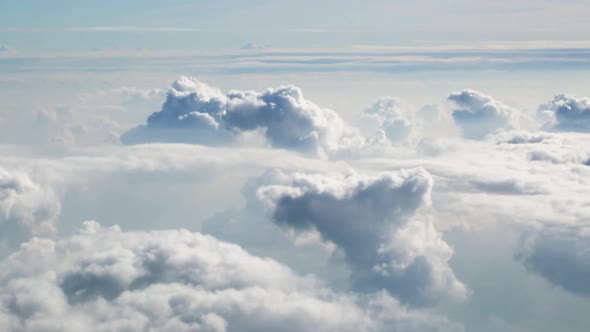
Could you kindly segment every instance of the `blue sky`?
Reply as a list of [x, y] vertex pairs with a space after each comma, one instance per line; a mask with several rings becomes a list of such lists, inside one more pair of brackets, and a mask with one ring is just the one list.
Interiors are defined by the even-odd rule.
[[118, 49], [183, 50], [200, 51], [238, 48], [247, 42], [284, 48], [346, 47], [361, 44], [396, 45], [414, 43], [418, 41], [461, 42], [554, 40], [583, 40], [589, 27], [588, 10], [583, 1], [571, 0], [558, 2], [544, 1], [505, 1], [483, 2], [459, 0], [441, 1], [426, 0], [414, 1], [307, 1], [229, 1], [60, 1], [44, 2], [28, 0], [24, 1], [2, 1], [0, 15], [0, 43], [28, 52], [49, 52], [90, 51], [94, 49]]

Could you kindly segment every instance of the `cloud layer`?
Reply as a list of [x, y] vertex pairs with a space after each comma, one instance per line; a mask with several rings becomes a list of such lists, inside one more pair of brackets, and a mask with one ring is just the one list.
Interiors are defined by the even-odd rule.
[[[222, 91], [186, 77], [173, 82], [169, 92], [144, 86], [106, 89], [102, 82], [79, 96], [64, 88], [74, 101], [58, 102], [59, 95], [46, 100], [47, 104], [28, 108], [32, 116], [2, 112], [0, 158], [0, 330], [31, 331], [71, 330], [332, 331], [460, 331], [462, 327], [449, 320], [461, 320], [467, 331], [586, 331], [589, 322], [588, 255], [590, 156], [585, 118], [588, 100], [561, 94], [538, 109], [546, 125], [538, 132], [537, 100], [522, 101], [527, 95], [502, 95], [530, 109], [515, 109], [471, 89], [450, 96], [454, 111], [441, 104], [415, 108], [395, 97], [382, 97], [363, 110], [355, 130], [335, 112], [308, 101], [297, 87], [288, 85], [261, 91]], [[335, 84], [329, 89], [360, 92], [335, 101], [339, 109], [354, 113], [376, 94], [398, 95], [376, 81], [365, 90], [349, 90], [354, 81]], [[123, 134], [124, 145], [118, 144], [118, 135], [146, 119], [145, 110], [156, 110], [165, 96], [165, 104], [142, 125]], [[53, 138], [73, 143], [55, 152], [45, 148]], [[96, 219], [106, 225], [120, 224], [127, 232], [89, 222], [78, 232], [80, 220]], [[33, 94], [29, 88], [4, 106], [8, 110]], [[22, 87], [10, 78], [3, 82], [8, 94]], [[255, 50], [240, 53], [258, 60], [265, 55]], [[346, 118], [358, 118], [358, 114], [346, 113]], [[312, 91], [319, 97], [327, 91]], [[271, 49], [266, 56], [274, 62]], [[27, 124], [36, 130], [22, 130]]]
[[104, 228], [94, 222], [86, 222], [79, 234], [57, 241], [36, 238], [22, 247], [20, 251], [0, 263], [0, 328], [7, 331], [132, 331], [146, 330], [173, 331], [462, 331], [462, 327], [438, 316], [409, 311], [385, 294], [375, 294], [364, 300], [322, 288], [313, 278], [297, 276], [286, 267], [272, 260], [253, 256], [235, 245], [221, 242], [211, 237], [182, 230], [139, 232], [122, 232], [118, 227]]

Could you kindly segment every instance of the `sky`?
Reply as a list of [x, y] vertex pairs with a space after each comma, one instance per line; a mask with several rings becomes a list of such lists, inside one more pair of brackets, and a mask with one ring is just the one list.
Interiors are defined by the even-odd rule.
[[349, 1], [207, 1], [85, 1], [0, 0], [0, 331], [348, 331], [585, 332], [590, 324], [590, 199], [590, 73], [590, 2], [585, 0], [545, 1], [387, 0]]
[[588, 9], [585, 0], [547, 1], [473, 1], [459, 0], [435, 1], [431, 0], [403, 1], [372, 0], [368, 1], [274, 1], [256, 0], [247, 2], [234, 0], [208, 1], [111, 1], [75, 1], [61, 0], [48, 2], [25, 0], [26, 1], [2, 1], [3, 10], [0, 16], [0, 38], [5, 43], [28, 54], [78, 52], [90, 52], [97, 49], [133, 50], [138, 48], [153, 51], [180, 51], [201, 52], [238, 49], [248, 42], [282, 48], [349, 47], [353, 45], [404, 45], [419, 41], [444, 43], [453, 42], [474, 43], [494, 41], [515, 41], [522, 42], [538, 40], [565, 41], [578, 41], [586, 38]]

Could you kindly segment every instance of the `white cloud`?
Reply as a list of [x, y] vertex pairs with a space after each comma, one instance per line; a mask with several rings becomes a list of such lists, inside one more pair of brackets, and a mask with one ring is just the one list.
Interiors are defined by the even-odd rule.
[[443, 297], [465, 298], [469, 291], [455, 276], [448, 263], [453, 253], [452, 248], [442, 240], [442, 235], [436, 230], [428, 217], [420, 214], [420, 209], [429, 205], [433, 179], [422, 168], [404, 171], [387, 173], [376, 176], [365, 176], [353, 173], [345, 177], [335, 176], [295, 174], [290, 185], [278, 185], [264, 186], [257, 191], [259, 196], [271, 209], [275, 223], [300, 232], [317, 230], [325, 241], [332, 242], [342, 250], [352, 270], [352, 282], [357, 289], [370, 290], [386, 289], [405, 302], [415, 305], [430, 305], [437, 302]]
[[[67, 234], [80, 218], [89, 218], [88, 209], [92, 210], [94, 218], [111, 218], [115, 216], [122, 219], [141, 213], [128, 200], [138, 200], [139, 205], [148, 204], [152, 206], [181, 206], [190, 219], [192, 227], [196, 227], [208, 216], [199, 209], [208, 208], [207, 213], [240, 205], [239, 187], [249, 177], [258, 175], [269, 167], [276, 167], [291, 171], [341, 170], [343, 166], [316, 159], [308, 159], [288, 151], [260, 149], [215, 148], [182, 144], [153, 144], [133, 146], [107, 146], [72, 150], [74, 156], [58, 157], [35, 157], [21, 147], [1, 147], [0, 168], [0, 179], [3, 183], [0, 189], [0, 238], [4, 248], [0, 248], [0, 257], [34, 235], [53, 230]], [[190, 196], [180, 199], [190, 187], [192, 196], [200, 190], [207, 191], [207, 196], [220, 197], [214, 204], [192, 202]], [[136, 194], [128, 191], [145, 190], [145, 184], [156, 192]], [[174, 188], [162, 189], [162, 181], [174, 181]], [[116, 209], [94, 209], [99, 201]], [[75, 218], [66, 212], [77, 211], [79, 217]], [[109, 197], [120, 197], [125, 201], [118, 201]], [[169, 211], [174, 216], [179, 216], [179, 212]], [[160, 194], [170, 190], [170, 195]], [[66, 216], [60, 214], [65, 208]], [[219, 187], [221, 182], [225, 182], [224, 187]], [[150, 219], [147, 223], [153, 223], [155, 219]], [[232, 176], [225, 176], [230, 171]]]
[[491, 97], [474, 90], [463, 90], [460, 92], [453, 93], [447, 98], [456, 104], [459, 108], [453, 111], [453, 118], [462, 131], [465, 138], [480, 139], [498, 130], [503, 129], [507, 130], [512, 129], [515, 125], [515, 110], [495, 100]]
[[[391, 144], [407, 146], [412, 148], [423, 140], [438, 137], [457, 136], [456, 127], [451, 116], [440, 111], [440, 105], [430, 104], [417, 108], [396, 97], [381, 97], [365, 108], [355, 124], [366, 139], [366, 144], [359, 147], [357, 151], [364, 151], [386, 147]], [[375, 153], [364, 153], [368, 156]]]
[[234, 141], [243, 133], [262, 131], [267, 140], [273, 147], [293, 150], [314, 155], [324, 155], [333, 153], [344, 147], [361, 144], [364, 140], [332, 110], [320, 107], [304, 98], [301, 90], [294, 86], [285, 86], [259, 93], [251, 91], [231, 91], [225, 95], [218, 90], [189, 77], [182, 77], [173, 83], [161, 111], [152, 114], [147, 120], [147, 124], [134, 128], [122, 137], [123, 143], [132, 144], [147, 142], [175, 142], [198, 143], [213, 145], [225, 145]]
[[379, 132], [380, 130], [391, 143], [400, 143], [405, 141], [411, 133], [414, 125], [409, 118], [407, 107], [400, 99], [393, 97], [384, 97], [379, 99], [365, 109], [362, 114], [358, 122], [358, 126], [363, 134], [368, 137], [381, 134]]
[[[431, 139], [426, 147], [422, 144], [421, 149], [429, 153], [424, 155], [413, 153], [406, 154], [405, 150], [393, 149], [379, 155], [347, 160], [348, 164], [359, 172], [371, 172], [421, 166], [432, 174], [435, 180], [432, 197], [434, 220], [438, 227], [445, 229], [451, 225], [475, 229], [487, 224], [566, 224], [580, 222], [590, 217], [590, 211], [584, 198], [588, 183], [590, 151], [585, 143], [588, 134], [578, 133], [506, 133], [494, 135], [483, 141], [456, 139]], [[510, 144], [530, 136], [537, 143]], [[539, 137], [548, 137], [539, 141]]]
[[[366, 113], [373, 126], [356, 145], [338, 141], [334, 150], [318, 136], [315, 154], [328, 154], [331, 159], [316, 159], [281, 149], [217, 147], [183, 144], [83, 147], [99, 118], [116, 121], [114, 132], [141, 121], [164, 92], [124, 87], [87, 93], [65, 107], [49, 107], [40, 112], [37, 125], [45, 124], [51, 133], [67, 127], [75, 144], [60, 157], [48, 157], [44, 147], [36, 150], [15, 146], [1, 146], [0, 164], [6, 171], [0, 209], [0, 235], [12, 247], [56, 225], [62, 240], [34, 240], [64, 247], [90, 235], [67, 236], [78, 221], [90, 218], [136, 230], [182, 227], [214, 233], [218, 238], [238, 243], [260, 257], [269, 256], [299, 273], [292, 288], [263, 268], [270, 281], [238, 289], [232, 285], [190, 284], [187, 275], [211, 275], [203, 264], [203, 274], [186, 272], [193, 263], [165, 266], [169, 274], [140, 290], [133, 281], [144, 275], [144, 248], [134, 247], [134, 237], [153, 244], [152, 234], [140, 231], [115, 236], [115, 240], [94, 239], [78, 254], [66, 248], [47, 261], [62, 261], [54, 267], [39, 268], [40, 273], [16, 278], [17, 265], [0, 264], [11, 282], [0, 291], [0, 324], [29, 324], [22, 330], [41, 330], [42, 325], [71, 320], [73, 329], [84, 330], [89, 326], [111, 330], [123, 329], [126, 323], [176, 331], [198, 323], [201, 329], [231, 330], [239, 318], [249, 329], [281, 328], [285, 321], [295, 330], [310, 330], [299, 318], [303, 317], [326, 330], [345, 329], [334, 317], [346, 316], [349, 325], [359, 330], [408, 330], [407, 325], [418, 324], [417, 330], [428, 330], [432, 321], [447, 325], [448, 321], [399, 305], [438, 305], [430, 310], [458, 316], [477, 332], [482, 318], [497, 317], [491, 331], [519, 326], [526, 330], [559, 330], [553, 325], [542, 326], [548, 320], [569, 321], [586, 308], [588, 291], [579, 282], [588, 271], [584, 233], [590, 217], [587, 193], [590, 182], [590, 153], [587, 133], [554, 128], [547, 132], [508, 131], [494, 126], [483, 140], [464, 140], [435, 130], [450, 114], [434, 106], [415, 112], [389, 97], [376, 103], [378, 110]], [[247, 135], [259, 136], [263, 143], [302, 152], [303, 146], [286, 146], [281, 135], [296, 136], [289, 131], [269, 132], [270, 127], [319, 131], [324, 127], [312, 121], [314, 108], [294, 88], [272, 89], [268, 92], [224, 92], [204, 86], [174, 87], [177, 91], [198, 97], [174, 96], [171, 109], [180, 110], [180, 117], [170, 116], [173, 126], [185, 121], [191, 126], [208, 128], [241, 146]], [[274, 224], [255, 207], [250, 192], [239, 195], [244, 183], [270, 167], [284, 170], [283, 178], [275, 174], [255, 184], [271, 191], [278, 190], [271, 200]], [[410, 185], [390, 183], [382, 173], [405, 179], [419, 179], [411, 174], [404, 178], [397, 170], [423, 166], [435, 183], [417, 181], [415, 192]], [[266, 98], [288, 99], [283, 110], [288, 110], [284, 128], [271, 122], [263, 110], [274, 103]], [[411, 131], [404, 144], [389, 144], [400, 130], [388, 134], [383, 129], [400, 117], [410, 122]], [[514, 260], [518, 232], [533, 226], [542, 228]], [[231, 281], [230, 270], [244, 276], [256, 271], [234, 267], [234, 262], [213, 274]], [[474, 105], [456, 107], [474, 112], [489, 107], [504, 110], [499, 102], [483, 98], [483, 106]], [[168, 238], [172, 245], [185, 231], [153, 232], [153, 237]], [[332, 291], [303, 276], [308, 272], [320, 277]], [[397, 300], [384, 293], [378, 295], [369, 292], [386, 287]], [[470, 294], [470, 303], [447, 301]], [[22, 249], [11, 259], [27, 263]], [[224, 256], [202, 250], [207, 256], [224, 261]], [[214, 111], [186, 113], [193, 106]], [[77, 118], [88, 110], [102, 116]], [[123, 114], [136, 113], [136, 119], [119, 120]], [[31, 266], [38, 266], [45, 256], [39, 255]], [[499, 267], [483, 278], [490, 265]], [[299, 126], [299, 116], [312, 122]], [[413, 144], [420, 135], [423, 139], [416, 150]], [[488, 232], [495, 227], [502, 230], [499, 235]], [[549, 307], [554, 315], [541, 317]], [[13, 130], [33, 135], [17, 126]], [[371, 303], [378, 303], [378, 311], [371, 309]], [[65, 279], [70, 288], [61, 288]], [[557, 116], [556, 108], [547, 114]], [[490, 242], [475, 243], [490, 237]]]
[[212, 237], [181, 230], [143, 232], [122, 232], [118, 227], [104, 228], [94, 222], [85, 222], [81, 233], [56, 241], [36, 238], [23, 246], [21, 250], [0, 263], [0, 326], [3, 330], [18, 331], [78, 331], [83, 330], [106, 331], [149, 330], [168, 331], [453, 331], [462, 331], [461, 326], [433, 314], [410, 311], [385, 294], [375, 294], [363, 298], [347, 294], [339, 294], [322, 287], [311, 277], [299, 276], [275, 261], [250, 255], [238, 246], [219, 241]]
[[548, 129], [558, 131], [590, 132], [590, 98], [579, 98], [562, 94], [554, 96], [554, 99], [540, 106], [538, 112], [540, 116], [546, 120], [545, 127]]
[[52, 233], [55, 229], [55, 220], [60, 211], [60, 203], [56, 195], [50, 188], [46, 188], [32, 180], [26, 173], [17, 171], [9, 171], [0, 167], [0, 247], [9, 247], [18, 246], [22, 241], [26, 240], [34, 234], [43, 234]]

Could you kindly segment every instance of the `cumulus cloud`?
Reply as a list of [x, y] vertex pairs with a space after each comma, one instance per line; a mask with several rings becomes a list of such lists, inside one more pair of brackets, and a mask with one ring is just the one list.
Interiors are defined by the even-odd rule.
[[489, 134], [501, 129], [511, 129], [516, 125], [514, 120], [515, 112], [512, 108], [497, 101], [491, 97], [474, 90], [466, 90], [468, 89], [453, 93], [447, 99], [456, 104], [459, 108], [454, 110], [452, 114], [456, 124], [460, 127], [464, 137], [472, 139], [480, 139]]
[[440, 111], [438, 105], [430, 104], [417, 109], [397, 97], [381, 97], [373, 103], [365, 108], [355, 124], [365, 138], [365, 143], [356, 150], [365, 150], [374, 148], [385, 147], [391, 144], [408, 146], [409, 145], [419, 144], [420, 139], [453, 135], [455, 134], [456, 130], [451, 118]]
[[565, 94], [559, 94], [554, 97], [554, 99], [540, 106], [538, 112], [541, 117], [546, 120], [545, 127], [550, 130], [563, 131], [590, 132], [590, 98], [578, 98], [573, 96], [569, 96]]
[[452, 248], [445, 242], [428, 217], [418, 213], [421, 208], [429, 205], [433, 179], [424, 169], [413, 169], [373, 176], [364, 176], [354, 173], [344, 177], [337, 176], [294, 174], [290, 185], [281, 184], [260, 187], [258, 195], [271, 209], [273, 218], [276, 223], [300, 232], [317, 230], [325, 241], [333, 243], [342, 250], [352, 271], [352, 282], [356, 289], [369, 290], [387, 289], [406, 303], [414, 305], [430, 305], [445, 297], [465, 298], [468, 294], [467, 289], [455, 276], [448, 263], [453, 253]]
[[525, 236], [519, 257], [528, 270], [539, 275], [548, 281], [572, 293], [585, 296], [590, 296], [590, 285], [588, 281], [590, 277], [590, 227], [554, 227], [545, 228], [539, 231], [533, 232]]
[[[0, 238], [13, 249], [31, 237], [51, 230], [61, 205], [54, 192], [63, 198], [63, 215], [58, 221], [64, 237], [81, 217], [116, 222], [134, 229], [177, 227], [200, 229], [286, 264], [253, 256], [239, 248], [203, 235], [182, 231], [124, 232], [88, 223], [81, 234], [56, 240], [35, 239], [0, 264], [0, 330], [226, 330], [423, 331], [459, 328], [446, 320], [406, 306], [440, 305], [434, 310], [457, 312], [475, 326], [487, 313], [472, 313], [489, 306], [492, 295], [500, 321], [513, 324], [512, 307], [523, 308], [522, 316], [533, 317], [517, 322], [526, 330], [560, 330], [553, 325], [541, 326], [548, 320], [567, 321], [571, 298], [584, 302], [590, 292], [580, 280], [588, 280], [587, 231], [549, 227], [585, 223], [590, 217], [587, 196], [590, 174], [590, 153], [585, 132], [565, 132], [564, 126], [550, 126], [551, 132], [504, 131], [510, 126], [473, 131], [481, 140], [436, 137], [432, 130], [449, 114], [431, 106], [412, 114], [397, 98], [382, 98], [362, 114], [369, 127], [362, 136], [324, 109], [305, 100], [294, 86], [259, 92], [239, 91], [223, 92], [188, 79], [175, 82], [163, 107], [139, 130], [145, 141], [188, 142], [212, 145], [241, 144], [247, 135], [255, 135], [267, 145], [317, 155], [341, 156], [350, 145], [363, 152], [338, 162], [309, 158], [286, 150], [171, 144], [96, 147], [71, 150], [66, 158], [21, 157], [30, 152], [19, 147], [1, 147], [0, 165], [10, 170], [0, 174]], [[123, 88], [82, 95], [80, 103], [94, 104], [101, 99], [121, 99], [108, 109], [108, 119], [123, 111], [127, 100], [137, 103], [165, 96], [161, 91]], [[48, 108], [38, 114], [38, 122], [54, 129], [64, 127], [76, 137], [84, 136], [82, 125], [97, 121], [72, 121], [72, 114], [81, 112], [69, 102], [67, 107]], [[524, 244], [519, 257], [529, 271], [560, 287], [550, 287], [540, 278], [527, 278], [534, 286], [521, 284], [527, 273], [514, 258], [515, 229], [525, 224], [545, 227]], [[259, 197], [240, 196], [238, 187], [270, 166], [282, 169], [287, 173], [269, 175], [260, 182], [248, 182]], [[474, 113], [487, 124], [483, 109], [504, 109], [490, 100], [456, 107]], [[546, 293], [556, 297], [550, 308], [557, 314], [530, 324], [539, 313], [546, 313]], [[468, 305], [449, 304], [446, 299], [470, 295], [463, 281], [475, 290]], [[413, 138], [417, 128], [424, 137], [416, 152], [410, 144], [391, 144]], [[492, 262], [503, 278], [480, 277]], [[270, 208], [273, 223], [260, 210], [261, 202]], [[489, 231], [494, 223], [501, 223], [501, 236]], [[393, 172], [389, 170], [418, 167], [427, 169]], [[378, 153], [371, 149], [373, 143], [385, 147]], [[509, 296], [522, 288], [517, 301]], [[328, 282], [332, 290], [317, 280], [318, 276]], [[470, 126], [454, 118], [462, 129]], [[300, 273], [313, 273], [316, 277], [303, 277]], [[346, 172], [351, 166], [361, 174]], [[488, 286], [494, 278], [498, 288]], [[434, 125], [421, 128], [426, 120]], [[334, 122], [346, 129], [335, 130]], [[546, 114], [557, 118], [557, 110]], [[576, 305], [578, 312], [588, 308]]]
[[118, 227], [104, 228], [94, 222], [85, 222], [80, 233], [57, 241], [36, 238], [0, 264], [0, 328], [7, 331], [143, 331], [147, 330], [170, 331], [446, 331], [462, 331], [462, 327], [440, 316], [408, 310], [386, 294], [379, 293], [363, 298], [347, 294], [339, 294], [321, 287], [315, 279], [296, 275], [291, 270], [275, 261], [250, 255], [238, 246], [219, 241], [212, 237], [183, 230], [140, 232], [122, 232]]
[[403, 109], [406, 107], [400, 99], [393, 97], [384, 97], [379, 99], [364, 110], [358, 122], [358, 127], [365, 136], [369, 137], [383, 134], [391, 143], [397, 143], [405, 141], [410, 134], [414, 126], [412, 122], [407, 115], [407, 110]]
[[[305, 158], [292, 152], [280, 150], [215, 148], [195, 145], [179, 144], [152, 144], [133, 146], [105, 146], [98, 148], [78, 149], [75, 156], [41, 158], [28, 155], [31, 151], [18, 147], [0, 146], [0, 257], [13, 250], [23, 241], [33, 236], [55, 231], [68, 233], [77, 226], [80, 219], [91, 217], [103, 220], [126, 220], [130, 215], [149, 219], [136, 222], [132, 227], [143, 227], [164, 222], [167, 210], [171, 217], [178, 217], [177, 224], [185, 225], [188, 219], [194, 228], [211, 213], [231, 207], [240, 205], [239, 187], [249, 176], [256, 176], [269, 167], [276, 167], [292, 171], [340, 170], [340, 166], [319, 159]], [[201, 193], [206, 194], [208, 199], [195, 201], [192, 197], [198, 197]], [[152, 217], [148, 211], [155, 211]], [[134, 203], [142, 207], [138, 210]]]
[[316, 155], [323, 155], [332, 153], [343, 147], [362, 142], [362, 138], [332, 110], [320, 107], [304, 98], [301, 90], [294, 86], [283, 86], [260, 93], [252, 91], [231, 91], [225, 95], [219, 90], [188, 77], [182, 77], [173, 83], [168, 93], [167, 98], [160, 111], [152, 114], [147, 120], [147, 124], [134, 128], [123, 135], [122, 141], [127, 144], [154, 142], [178, 142], [214, 145], [223, 145], [233, 142], [243, 134], [257, 131], [261, 131], [268, 142], [273, 147], [293, 150]]
[[222, 124], [221, 118], [225, 112], [224, 108], [228, 99], [217, 89], [208, 86], [191, 78], [183, 77], [173, 82], [161, 111], [154, 113], [148, 117], [146, 125], [138, 127], [124, 134], [121, 140], [125, 143], [130, 144], [154, 141], [159, 142], [180, 142], [214, 144], [225, 143], [233, 138], [235, 133], [219, 128]]
[[40, 234], [53, 232], [55, 226], [54, 221], [60, 211], [60, 203], [53, 191], [40, 185], [31, 179], [26, 173], [14, 171], [9, 171], [0, 167], [0, 246], [11, 247], [17, 246], [23, 241], [28, 239], [34, 234]]

